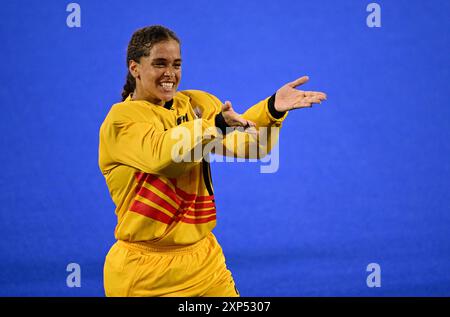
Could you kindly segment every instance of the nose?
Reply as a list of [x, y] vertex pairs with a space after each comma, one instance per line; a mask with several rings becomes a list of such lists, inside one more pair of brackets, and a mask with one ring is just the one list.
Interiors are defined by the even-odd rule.
[[171, 77], [175, 77], [175, 72], [173, 70], [169, 69], [168, 69], [164, 72], [164, 76]]

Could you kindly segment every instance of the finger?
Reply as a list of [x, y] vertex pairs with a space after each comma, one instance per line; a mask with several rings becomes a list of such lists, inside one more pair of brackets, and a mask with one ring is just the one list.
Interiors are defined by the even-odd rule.
[[253, 122], [249, 120], [241, 119], [246, 123], [242, 126], [246, 129], [253, 127], [256, 127], [256, 124]]
[[308, 76], [305, 76], [301, 77], [287, 84], [291, 87], [294, 88], [296, 88], [298, 86], [299, 86], [305, 83], [309, 80], [309, 78]]
[[222, 111], [227, 111], [233, 108], [232, 107], [232, 106], [230, 101], [226, 101], [222, 106]]
[[247, 120], [247, 125], [245, 126], [250, 127], [256, 127], [256, 124], [253, 122], [249, 120]]
[[325, 97], [327, 95], [321, 92], [314, 91], [310, 91], [296, 90], [297, 95], [305, 97], [316, 96], [321, 96]]
[[302, 100], [302, 101], [312, 103], [321, 103], [324, 99], [320, 97], [316, 96], [311, 96], [313, 97], [307, 97]]
[[317, 91], [304, 91], [302, 92], [306, 95], [305, 96], [309, 97], [320, 96], [325, 99], [327, 98], [327, 95], [325, 93]]
[[319, 102], [325, 100], [326, 100], [326, 96], [323, 94], [319, 94], [315, 92], [311, 92], [298, 90], [295, 96], [296, 96], [297, 103], [298, 102], [306, 101], [313, 102]]
[[231, 126], [238, 127], [245, 127], [243, 128], [250, 126], [248, 123], [248, 121], [238, 116], [237, 116], [233, 118], [233, 123], [232, 121]]

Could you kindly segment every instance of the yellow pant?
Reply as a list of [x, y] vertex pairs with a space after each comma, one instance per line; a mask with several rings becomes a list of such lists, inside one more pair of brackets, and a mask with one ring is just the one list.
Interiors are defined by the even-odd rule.
[[104, 286], [106, 296], [151, 296], [196, 297], [201, 296], [222, 297], [235, 297], [239, 295], [230, 271], [227, 269], [223, 252], [214, 235], [210, 233], [207, 237], [193, 245], [185, 247], [160, 247], [156, 248], [146, 243], [132, 243], [119, 240], [112, 247], [106, 257], [104, 268]]

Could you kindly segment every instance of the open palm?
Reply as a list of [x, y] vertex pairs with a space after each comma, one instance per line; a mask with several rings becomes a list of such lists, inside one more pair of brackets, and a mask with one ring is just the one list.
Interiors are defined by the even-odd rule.
[[322, 92], [314, 91], [305, 91], [294, 89], [297, 87], [305, 83], [309, 80], [309, 76], [303, 76], [293, 81], [288, 83], [277, 90], [275, 100], [275, 109], [280, 112], [283, 112], [295, 109], [301, 108], [310, 107], [314, 104], [320, 103], [324, 100], [326, 100], [326, 94]]

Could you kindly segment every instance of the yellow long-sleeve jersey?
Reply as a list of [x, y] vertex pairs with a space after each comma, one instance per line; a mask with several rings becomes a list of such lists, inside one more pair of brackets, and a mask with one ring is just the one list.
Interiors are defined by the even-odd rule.
[[[112, 199], [116, 206], [115, 211], [118, 221], [115, 231], [115, 239], [133, 242], [146, 241], [162, 246], [185, 245], [196, 243], [206, 236], [216, 225], [216, 208], [209, 166], [205, 160], [185, 161], [177, 162], [173, 160], [173, 147], [180, 141], [172, 137], [182, 130], [190, 132], [191, 142], [180, 150], [182, 156], [188, 155], [198, 147], [204, 148], [213, 141], [222, 143], [228, 154], [238, 152], [237, 148], [259, 141], [244, 132], [234, 131], [222, 137], [214, 127], [216, 117], [221, 111], [222, 104], [219, 99], [208, 93], [196, 90], [178, 91], [172, 101], [164, 106], [159, 106], [143, 100], [133, 101], [129, 97], [123, 102], [113, 105], [101, 126], [99, 138], [99, 166], [105, 178]], [[257, 129], [264, 127], [280, 126], [287, 113], [277, 118], [269, 110], [269, 97], [248, 109], [241, 117], [256, 123]], [[270, 139], [278, 138], [277, 134], [268, 129], [268, 141], [264, 146], [262, 153], [270, 152]], [[201, 132], [210, 131], [208, 138], [195, 137], [194, 129], [200, 128]], [[237, 139], [237, 145], [227, 141], [231, 138]], [[245, 157], [249, 157], [249, 152], [245, 151]], [[201, 119], [196, 114], [201, 112]]]

